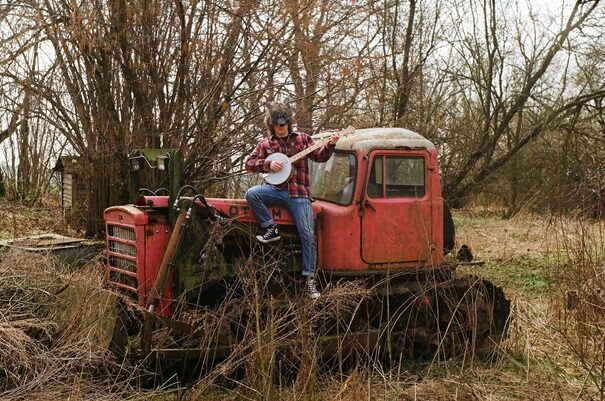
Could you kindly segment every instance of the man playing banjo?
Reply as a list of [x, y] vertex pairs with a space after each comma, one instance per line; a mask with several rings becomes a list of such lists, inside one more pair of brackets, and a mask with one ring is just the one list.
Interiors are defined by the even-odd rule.
[[[261, 227], [267, 230], [255, 238], [262, 243], [269, 243], [281, 239], [279, 231], [266, 205], [280, 205], [288, 208], [294, 219], [302, 244], [303, 266], [302, 274], [306, 279], [306, 288], [310, 299], [318, 299], [320, 294], [317, 289], [315, 276], [316, 264], [316, 244], [314, 232], [314, 219], [311, 201], [309, 170], [307, 159], [303, 158], [287, 166], [288, 162], [266, 160], [270, 155], [280, 153], [290, 157], [312, 146], [316, 146], [312, 137], [306, 134], [293, 131], [293, 113], [288, 101], [282, 102], [267, 102], [265, 122], [269, 137], [262, 140], [245, 160], [247, 172], [266, 173], [270, 176], [286, 173], [285, 182], [281, 185], [273, 185], [266, 183], [254, 186], [247, 191], [245, 197]], [[339, 134], [333, 134], [324, 145], [308, 154], [311, 159], [317, 162], [326, 162], [331, 156], [339, 138]], [[291, 167], [291, 173], [287, 173]]]

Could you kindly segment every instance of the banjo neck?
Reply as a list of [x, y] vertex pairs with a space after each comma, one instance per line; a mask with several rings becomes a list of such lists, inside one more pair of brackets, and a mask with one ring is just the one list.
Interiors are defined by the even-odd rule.
[[[325, 145], [329, 141], [329, 137], [327, 137], [319, 140], [313, 145], [290, 157], [289, 158], [290, 163], [294, 163], [311, 153]], [[356, 129], [352, 126], [350, 126], [338, 133], [341, 136], [346, 136], [353, 133]]]
[[329, 138], [324, 138], [313, 145], [301, 151], [293, 156], [289, 157], [289, 159], [290, 163], [294, 163], [303, 158], [309, 154], [322, 147], [327, 142]]

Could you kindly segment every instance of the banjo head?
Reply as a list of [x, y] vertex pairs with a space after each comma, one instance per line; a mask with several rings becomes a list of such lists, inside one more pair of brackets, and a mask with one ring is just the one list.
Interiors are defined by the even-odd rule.
[[291, 172], [291, 164], [288, 157], [285, 154], [277, 152], [272, 154], [268, 156], [265, 160], [270, 161], [274, 161], [282, 163], [283, 166], [281, 170], [277, 172], [272, 172], [264, 174], [264, 179], [268, 184], [275, 185], [280, 185], [286, 182], [290, 178]]

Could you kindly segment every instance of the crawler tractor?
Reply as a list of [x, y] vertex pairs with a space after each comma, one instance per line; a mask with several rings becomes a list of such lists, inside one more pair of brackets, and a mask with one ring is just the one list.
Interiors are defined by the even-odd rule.
[[[246, 349], [249, 338], [270, 335], [275, 352], [296, 349], [302, 338], [315, 337], [323, 358], [341, 361], [362, 355], [396, 360], [439, 355], [456, 355], [462, 352], [492, 353], [506, 335], [510, 305], [501, 288], [484, 279], [455, 273], [457, 265], [470, 263], [470, 250], [464, 246], [461, 259], [449, 254], [454, 246], [454, 226], [450, 212], [442, 196], [436, 146], [419, 134], [400, 128], [362, 129], [339, 141], [329, 162], [311, 164], [321, 297], [313, 302], [301, 294], [301, 245], [291, 216], [285, 208], [275, 206], [270, 209], [283, 237], [279, 243], [260, 245], [254, 238], [260, 229], [245, 200], [206, 198], [192, 187], [180, 185], [180, 158], [177, 150], [144, 150], [132, 152], [133, 188], [154, 179], [166, 188], [158, 190], [143, 189], [133, 205], [109, 207], [105, 212], [107, 251], [106, 281], [124, 295], [126, 305], [113, 341], [132, 357], [201, 360], [209, 363]], [[301, 309], [312, 315], [303, 334], [298, 324]], [[272, 322], [276, 323], [271, 330], [262, 331]], [[252, 281], [252, 290], [244, 286]]]

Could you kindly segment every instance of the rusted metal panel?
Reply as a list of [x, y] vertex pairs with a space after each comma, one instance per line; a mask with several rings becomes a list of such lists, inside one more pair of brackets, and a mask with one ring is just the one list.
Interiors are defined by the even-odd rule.
[[[367, 264], [385, 264], [397, 262], [426, 262], [431, 255], [433, 222], [432, 221], [432, 196], [428, 153], [423, 151], [408, 151], [403, 158], [400, 151], [376, 151], [371, 153], [369, 169], [377, 169], [369, 175], [366, 184], [366, 189], [360, 209], [361, 221], [361, 257]], [[409, 174], [418, 174], [422, 176], [411, 182], [409, 177], [394, 176], [404, 173]], [[406, 167], [400, 170], [396, 168], [402, 164]], [[410, 188], [416, 193], [407, 193]], [[371, 177], [380, 173], [381, 177]], [[410, 169], [407, 164], [414, 163]], [[374, 191], [372, 186], [378, 186]], [[409, 183], [418, 185], [404, 185]], [[418, 169], [422, 171], [411, 171]]]
[[[145, 245], [146, 249], [145, 256], [145, 294], [149, 294], [153, 285], [155, 279], [158, 274], [163, 257], [166, 252], [172, 231], [170, 228], [167, 217], [155, 211], [151, 211], [153, 218], [149, 217], [149, 223], [145, 228]], [[171, 303], [170, 301], [173, 297], [173, 272], [170, 272], [168, 278], [159, 306], [156, 310], [158, 315], [166, 317], [172, 315]]]
[[44, 234], [24, 237], [0, 241], [0, 250], [7, 249], [17, 249], [23, 251], [34, 253], [51, 255], [61, 262], [77, 265], [82, 265], [99, 253], [101, 249], [97, 241], [79, 238], [68, 237], [53, 233]]
[[[250, 209], [249, 205], [245, 199], [231, 199], [207, 198], [207, 201], [218, 210], [230, 217], [235, 218], [239, 221], [245, 223], [256, 223], [257, 221]], [[294, 221], [290, 212], [286, 207], [273, 205], [269, 206], [269, 210], [276, 224], [281, 225], [293, 225]]]

